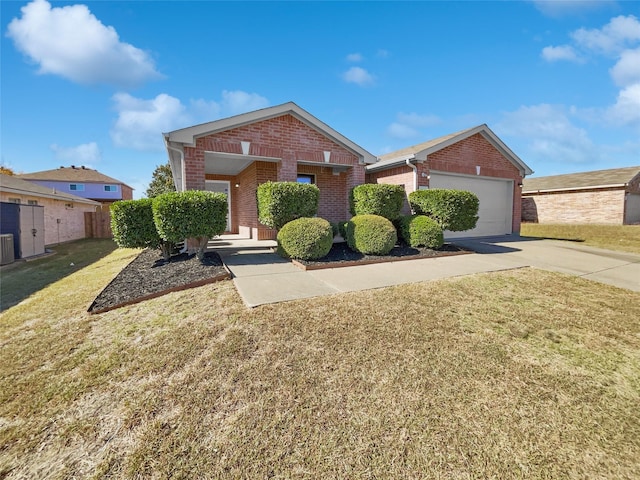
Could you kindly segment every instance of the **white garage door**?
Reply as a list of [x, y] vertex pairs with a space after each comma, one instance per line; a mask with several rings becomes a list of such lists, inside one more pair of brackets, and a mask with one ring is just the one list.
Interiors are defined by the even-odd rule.
[[430, 188], [441, 188], [472, 191], [479, 197], [479, 218], [476, 228], [462, 232], [445, 232], [445, 238], [454, 238], [499, 235], [512, 233], [513, 184], [513, 180], [496, 179], [487, 177], [455, 175], [431, 171], [430, 176]]

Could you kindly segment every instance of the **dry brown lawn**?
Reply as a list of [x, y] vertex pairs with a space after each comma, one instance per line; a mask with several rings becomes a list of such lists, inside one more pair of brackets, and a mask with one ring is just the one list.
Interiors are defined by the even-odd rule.
[[136, 253], [130, 250], [117, 251], [37, 292], [0, 315], [0, 478], [321, 478], [325, 479], [510, 478], [640, 478], [640, 294], [555, 273], [523, 269], [246, 309], [231, 282], [217, 283], [91, 317], [85, 311], [97, 293]]
[[575, 241], [581, 242], [587, 245], [595, 247], [634, 253], [640, 253], [640, 225], [555, 225], [524, 223], [521, 228], [521, 235], [526, 236]]

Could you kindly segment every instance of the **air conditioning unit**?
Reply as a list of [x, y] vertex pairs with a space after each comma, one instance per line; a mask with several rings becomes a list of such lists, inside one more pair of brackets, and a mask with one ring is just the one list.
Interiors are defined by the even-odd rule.
[[0, 265], [4, 265], [9, 264], [14, 262], [14, 241], [13, 234], [2, 234], [0, 237]]

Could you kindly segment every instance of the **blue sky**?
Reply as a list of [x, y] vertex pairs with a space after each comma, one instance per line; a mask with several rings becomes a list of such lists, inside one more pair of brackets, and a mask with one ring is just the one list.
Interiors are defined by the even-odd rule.
[[211, 2], [146, 1], [52, 2], [36, 0], [29, 2], [2, 1], [0, 163], [22, 173], [72, 165], [89, 165], [136, 188], [135, 198], [142, 197], [155, 167], [167, 161], [160, 133], [272, 105], [292, 101], [372, 153], [381, 154], [486, 122], [535, 172], [535, 176], [640, 165], [640, 1], [404, 2]]

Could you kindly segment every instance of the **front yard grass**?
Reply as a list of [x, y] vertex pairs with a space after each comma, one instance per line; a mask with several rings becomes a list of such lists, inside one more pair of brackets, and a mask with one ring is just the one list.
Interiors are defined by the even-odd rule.
[[95, 316], [84, 312], [97, 293], [138, 252], [118, 249], [101, 260], [60, 279], [0, 315], [0, 477], [13, 478], [476, 478], [640, 478], [640, 294], [557, 273], [524, 269], [326, 297], [246, 309], [230, 281], [181, 292]]
[[640, 225], [571, 225], [567, 224], [559, 225], [545, 224], [523, 223], [521, 227], [521, 236], [565, 240], [578, 241], [590, 246], [613, 250], [635, 253], [640, 253]]

